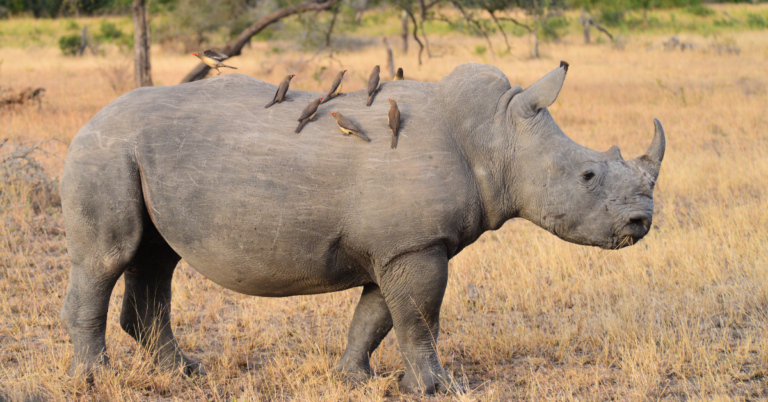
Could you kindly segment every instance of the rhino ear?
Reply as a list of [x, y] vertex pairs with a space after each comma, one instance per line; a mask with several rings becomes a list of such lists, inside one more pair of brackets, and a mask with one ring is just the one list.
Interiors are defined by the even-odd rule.
[[564, 81], [569, 65], [566, 61], [561, 61], [560, 66], [547, 74], [522, 92], [513, 99], [512, 106], [516, 115], [523, 117], [531, 117], [539, 110], [548, 107], [554, 103], [563, 85]]

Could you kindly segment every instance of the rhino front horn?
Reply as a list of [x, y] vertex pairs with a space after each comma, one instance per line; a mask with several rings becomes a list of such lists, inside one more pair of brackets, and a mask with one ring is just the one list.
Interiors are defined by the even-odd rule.
[[666, 143], [663, 127], [658, 119], [654, 119], [655, 131], [654, 137], [650, 146], [644, 155], [639, 158], [642, 165], [654, 178], [654, 179], [658, 177], [660, 166], [664, 156]]

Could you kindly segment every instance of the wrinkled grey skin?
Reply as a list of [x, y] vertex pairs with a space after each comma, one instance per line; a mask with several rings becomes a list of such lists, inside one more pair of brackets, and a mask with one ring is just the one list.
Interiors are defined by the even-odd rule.
[[[365, 107], [365, 90], [350, 93], [321, 106], [316, 117], [299, 135], [292, 133], [304, 105], [322, 94], [293, 91], [291, 99], [265, 110], [262, 105], [275, 94], [275, 86], [243, 75], [233, 74], [179, 86], [135, 89], [107, 106], [82, 128], [71, 144], [62, 179], [61, 192], [71, 267], [70, 282], [61, 317], [75, 347], [71, 373], [89, 371], [106, 360], [105, 332], [108, 303], [114, 284], [124, 274], [126, 287], [120, 322], [123, 328], [156, 355], [157, 364], [191, 373], [203, 368], [182, 353], [170, 327], [171, 278], [180, 257], [213, 282], [240, 293], [271, 297], [322, 293], [364, 287], [349, 330], [347, 347], [336, 368], [353, 379], [370, 376], [369, 356], [394, 326], [407, 369], [401, 384], [405, 390], [430, 393], [452, 388], [436, 354], [440, 309], [448, 277], [448, 261], [487, 230], [497, 229], [510, 218], [523, 217], [567, 241], [611, 249], [633, 243], [648, 233], [653, 213], [652, 192], [664, 151], [664, 135], [657, 121], [654, 141], [645, 156], [625, 162], [616, 147], [604, 153], [582, 147], [566, 137], [546, 110], [555, 100], [564, 80], [567, 64], [552, 71], [525, 91], [509, 83], [502, 71], [487, 65], [463, 64], [437, 84], [401, 81], [382, 83], [380, 96], [398, 101], [402, 115], [400, 147], [391, 150], [387, 102]], [[342, 135], [329, 113], [333, 110], [351, 117], [372, 140], [370, 144]]]

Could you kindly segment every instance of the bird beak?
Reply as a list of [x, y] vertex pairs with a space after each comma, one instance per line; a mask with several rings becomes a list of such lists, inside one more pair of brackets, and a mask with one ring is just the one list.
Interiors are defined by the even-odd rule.
[[331, 111], [330, 115], [334, 116], [336, 115], [332, 112]]

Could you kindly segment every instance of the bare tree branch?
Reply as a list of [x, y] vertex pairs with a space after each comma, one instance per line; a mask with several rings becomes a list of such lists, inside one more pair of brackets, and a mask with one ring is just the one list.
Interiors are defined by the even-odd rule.
[[325, 40], [325, 44], [326, 46], [330, 46], [331, 40], [331, 35], [335, 25], [339, 11], [339, 7], [335, 7], [333, 11], [333, 15], [328, 29], [326, 33]]
[[608, 32], [605, 28], [596, 23], [592, 20], [590, 19], [589, 21], [592, 26], [593, 26], [600, 31], [604, 33], [612, 40], [614, 39], [613, 35]]
[[511, 53], [511, 47], [509, 43], [507, 35], [500, 23], [495, 15], [494, 11], [490, 9], [486, 9], [486, 10], [491, 16], [496, 25], [502, 34], [504, 38], [508, 53]]
[[464, 17], [467, 22], [469, 26], [474, 26], [477, 31], [484, 36], [488, 44], [489, 49], [495, 58], [495, 52], [491, 41], [489, 36], [484, 28], [474, 19], [467, 13], [458, 1], [452, 1], [452, 3], [460, 12]]
[[424, 46], [418, 37], [418, 24], [412, 10], [410, 6], [401, 4], [401, 6], [408, 15], [414, 25], [413, 32], [413, 37], [420, 47], [419, 51], [418, 56], [419, 65], [422, 65], [422, 53], [424, 49]]
[[533, 29], [528, 25], [522, 23], [513, 18], [506, 17], [497, 18], [500, 20], [510, 21], [511, 22], [518, 26], [522, 27], [528, 31], [529, 33], [533, 33]]
[[[315, 11], [328, 10], [340, 0], [328, 0], [321, 2], [311, 0], [300, 4], [286, 7], [276, 10], [262, 18], [241, 32], [236, 40], [226, 45], [221, 52], [231, 57], [240, 55], [242, 49], [252, 36], [257, 34], [270, 25], [288, 16], [308, 11]], [[211, 68], [205, 64], [201, 63], [191, 71], [180, 83], [185, 83], [200, 80], [206, 76]]]

